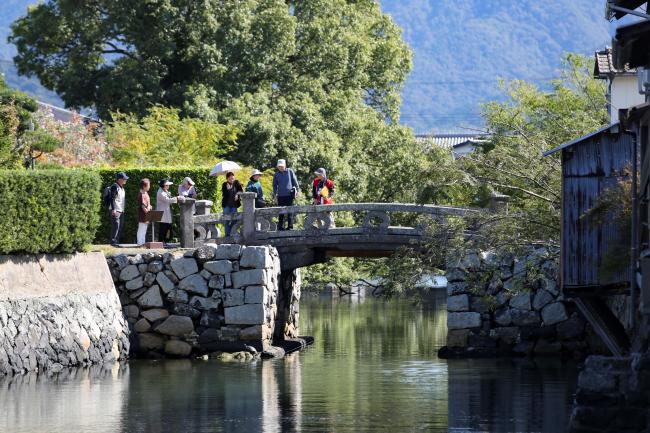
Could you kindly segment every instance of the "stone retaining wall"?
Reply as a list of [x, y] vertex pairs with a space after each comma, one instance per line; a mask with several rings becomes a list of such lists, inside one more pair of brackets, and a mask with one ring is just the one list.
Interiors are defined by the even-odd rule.
[[150, 253], [130, 255], [118, 255], [107, 259], [127, 319], [133, 331], [132, 342], [136, 353], [147, 356], [186, 356], [222, 350], [231, 351], [253, 347], [258, 351], [272, 352], [272, 340], [276, 325], [280, 265], [278, 253], [274, 248], [266, 246], [243, 246], [235, 244], [214, 245], [208, 244], [197, 249], [163, 254]]
[[548, 355], [569, 354], [580, 358], [592, 349], [585, 339], [586, 323], [572, 303], [566, 302], [560, 292], [557, 280], [558, 270], [557, 253], [541, 247], [530, 247], [520, 258], [509, 255], [497, 255], [491, 252], [470, 253], [460, 260], [450, 263], [447, 270], [448, 290], [448, 331], [447, 346], [441, 350], [441, 356], [493, 356], [505, 354], [532, 355]]
[[598, 356], [589, 356], [586, 360], [578, 379], [578, 390], [576, 394], [573, 412], [571, 418], [571, 433], [591, 433], [606, 432], [627, 433], [650, 432], [650, 354], [641, 355], [637, 353], [630, 357], [622, 358]]
[[69, 255], [0, 256], [0, 374], [47, 370], [56, 371], [65, 366], [87, 365], [93, 363], [110, 362], [128, 357], [129, 349], [128, 326], [122, 315], [122, 310], [104, 256], [100, 253]]

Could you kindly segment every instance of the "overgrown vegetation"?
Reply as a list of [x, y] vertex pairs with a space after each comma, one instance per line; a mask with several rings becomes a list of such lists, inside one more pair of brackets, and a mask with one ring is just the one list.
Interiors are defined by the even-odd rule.
[[0, 170], [0, 206], [2, 213], [0, 220], [0, 253], [61, 253], [77, 251], [92, 242], [99, 222], [100, 178], [96, 173], [76, 170]]

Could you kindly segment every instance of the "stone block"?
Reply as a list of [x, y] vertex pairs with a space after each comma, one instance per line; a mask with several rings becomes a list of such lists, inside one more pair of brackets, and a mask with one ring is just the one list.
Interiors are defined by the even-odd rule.
[[241, 268], [246, 268], [263, 269], [272, 267], [273, 263], [272, 259], [269, 253], [269, 249], [267, 247], [253, 246], [244, 247], [241, 252], [241, 257], [239, 263]]
[[539, 311], [554, 300], [554, 298], [548, 291], [541, 289], [537, 291], [534, 297], [532, 306], [535, 310]]
[[548, 305], [542, 309], [542, 319], [545, 325], [551, 325], [562, 322], [568, 319], [565, 306], [562, 302], [555, 302]]
[[191, 318], [186, 316], [171, 315], [163, 322], [155, 328], [155, 331], [159, 333], [171, 336], [182, 336], [190, 334], [194, 330], [194, 326]]
[[224, 275], [224, 284], [226, 288], [230, 288], [233, 287], [232, 284], [232, 279], [231, 275], [233, 274], [228, 274]]
[[174, 289], [167, 295], [167, 299], [171, 302], [176, 303], [188, 303], [189, 301], [189, 296], [187, 292], [183, 290], [179, 289]]
[[209, 291], [207, 283], [204, 278], [197, 274], [193, 274], [183, 279], [179, 283], [179, 288], [191, 293], [196, 294], [200, 296], [207, 296]]
[[174, 284], [178, 284], [178, 283], [180, 280], [173, 271], [169, 270], [165, 270], [164, 272], [163, 270], [164, 275]]
[[472, 296], [470, 299], [470, 310], [475, 312], [482, 313], [488, 313], [490, 310], [490, 306], [487, 301], [485, 297], [481, 296]]
[[199, 336], [198, 342], [201, 345], [217, 342], [221, 340], [221, 334], [220, 330], [214, 328], [210, 328], [203, 331]]
[[168, 340], [165, 344], [164, 349], [165, 353], [169, 355], [176, 356], [183, 356], [181, 357], [189, 356], [192, 350], [191, 345], [186, 342], [178, 340]]
[[230, 325], [234, 324], [251, 325], [264, 324], [265, 310], [263, 304], [246, 304], [243, 305], [225, 308], [225, 323]]
[[148, 272], [154, 273], [158, 273], [164, 270], [164, 266], [162, 262], [163, 261], [153, 261], [149, 263], [147, 268]]
[[244, 290], [238, 289], [224, 289], [221, 291], [223, 302], [225, 307], [231, 307], [245, 304], [244, 303], [245, 294]]
[[143, 263], [138, 265], [138, 269], [141, 276], [143, 276], [146, 274], [147, 270], [147, 264]]
[[497, 339], [508, 345], [513, 345], [517, 343], [519, 335], [519, 327], [500, 327], [492, 330], [492, 332]]
[[138, 290], [144, 286], [144, 281], [142, 276], [138, 276], [138, 277], [129, 281], [125, 284], [125, 288], [130, 291]]
[[242, 287], [260, 285], [266, 285], [267, 281], [267, 275], [263, 269], [253, 269], [249, 270], [245, 270], [237, 272], [231, 274], [233, 288], [237, 289]]
[[452, 296], [469, 293], [469, 289], [467, 283], [463, 282], [451, 282], [447, 284], [447, 294], [448, 296]]
[[150, 324], [146, 319], [142, 318], [141, 319], [137, 321], [134, 327], [135, 331], [139, 333], [144, 333], [148, 332], [151, 328]]
[[121, 254], [117, 255], [112, 258], [114, 262], [117, 266], [119, 270], [123, 270], [125, 268], [129, 265], [129, 261], [128, 257], [124, 254]]
[[539, 339], [536, 344], [534, 349], [534, 353], [538, 355], [556, 355], [562, 352], [562, 344], [558, 341], [551, 341], [544, 339]]
[[468, 340], [468, 345], [473, 348], [488, 349], [493, 349], [497, 347], [497, 339], [491, 337], [487, 335], [480, 335], [470, 333]]
[[447, 346], [451, 348], [463, 348], [467, 347], [469, 334], [470, 333], [469, 329], [460, 329], [456, 330], [450, 330], [447, 335]]
[[515, 309], [524, 310], [531, 310], [531, 294], [527, 292], [521, 292], [511, 298], [509, 302], [510, 307]]
[[198, 266], [196, 260], [193, 258], [182, 257], [174, 260], [170, 262], [170, 266], [178, 278], [181, 280], [189, 276], [198, 272]]
[[217, 311], [211, 310], [207, 311], [204, 311], [201, 315], [200, 321], [200, 325], [207, 328], [219, 328], [222, 324], [224, 319], [222, 315], [218, 314]]
[[140, 273], [137, 266], [135, 265], [129, 265], [125, 267], [125, 268], [121, 270], [120, 274], [119, 279], [124, 282], [130, 281], [140, 276]]
[[143, 280], [144, 284], [146, 287], [150, 287], [154, 283], [156, 279], [156, 275], [152, 273], [148, 272], [144, 275]]
[[266, 304], [268, 299], [267, 294], [267, 289], [263, 286], [250, 286], [245, 288], [245, 304], [255, 304], [257, 303], [262, 304]]
[[212, 274], [208, 271], [204, 269], [199, 272], [199, 275], [202, 277], [207, 281], [212, 277]]
[[139, 297], [137, 301], [140, 306], [144, 308], [151, 308], [162, 307], [164, 304], [161, 296], [159, 287], [156, 284], [147, 290], [143, 295]]
[[216, 251], [218, 247], [215, 245], [210, 244], [206, 244], [196, 249], [192, 254], [195, 259], [202, 263], [211, 260], [215, 258]]
[[569, 319], [563, 322], [557, 324], [557, 335], [560, 340], [565, 340], [576, 339], [581, 338], [584, 332], [585, 328], [585, 321], [575, 313], [569, 318]]
[[213, 274], [224, 275], [233, 272], [233, 263], [229, 260], [220, 260], [218, 261], [211, 261], [204, 263], [203, 267], [207, 270]]
[[538, 312], [534, 311], [527, 311], [513, 308], [509, 310], [512, 318], [512, 323], [517, 326], [537, 325], [541, 324], [540, 316]]
[[463, 282], [467, 279], [468, 275], [465, 271], [462, 270], [457, 268], [453, 268], [446, 273], [446, 277], [449, 283], [450, 282]]
[[460, 312], [469, 311], [469, 296], [465, 294], [460, 295], [449, 296], [447, 299], [447, 310], [454, 312]]
[[206, 298], [206, 297], [194, 296], [190, 299], [189, 304], [190, 306], [199, 310], [216, 310], [220, 306], [221, 302], [219, 299], [215, 299], [211, 297]]
[[138, 335], [138, 340], [140, 349], [144, 351], [153, 350], [159, 350], [163, 349], [166, 340], [163, 336], [153, 333], [142, 333]]
[[169, 316], [169, 312], [165, 309], [157, 308], [155, 309], [150, 309], [142, 312], [141, 315], [150, 322], [152, 323], [160, 320], [165, 319]]
[[144, 262], [144, 260], [141, 254], [136, 254], [128, 257], [129, 263], [133, 265], [137, 265], [145, 263]]
[[241, 252], [241, 245], [237, 244], [221, 244], [216, 248], [215, 253], [214, 260], [221, 260], [225, 259], [230, 260], [238, 260], [240, 256]]
[[136, 305], [129, 305], [125, 307], [124, 308], [124, 312], [127, 317], [132, 318], [136, 318], [139, 316], [140, 310], [138, 306]]
[[265, 325], [255, 325], [248, 327], [244, 328], [240, 331], [239, 338], [245, 341], [250, 341], [269, 340], [272, 336], [271, 330], [269, 326]]
[[512, 317], [509, 309], [507, 308], [501, 308], [495, 312], [495, 314], [494, 318], [496, 323], [500, 326], [509, 326], [512, 322]]
[[476, 328], [481, 326], [481, 314], [473, 312], [459, 312], [455, 313], [448, 313], [447, 318], [447, 325], [449, 330], [459, 329]]
[[199, 310], [186, 304], [179, 303], [172, 305], [171, 312], [175, 315], [189, 317], [195, 319], [200, 317], [201, 313]]
[[223, 289], [225, 286], [225, 279], [223, 275], [215, 275], [210, 278], [208, 285], [209, 288], [216, 289]]

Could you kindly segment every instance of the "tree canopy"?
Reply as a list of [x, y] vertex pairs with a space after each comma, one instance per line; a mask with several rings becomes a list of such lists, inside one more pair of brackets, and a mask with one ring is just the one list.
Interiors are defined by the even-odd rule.
[[231, 152], [242, 162], [262, 168], [270, 166], [276, 158], [287, 158], [304, 178], [317, 166], [324, 166], [340, 176], [351, 170], [350, 161], [360, 161], [360, 169], [366, 169], [364, 150], [398, 147], [413, 139], [411, 132], [395, 124], [399, 117], [400, 91], [411, 66], [411, 52], [401, 38], [401, 31], [373, 0], [315, 0], [307, 2], [275, 0], [100, 0], [89, 2], [70, 0], [47, 0], [31, 9], [13, 24], [10, 40], [16, 45], [18, 53], [14, 60], [22, 74], [36, 75], [45, 86], [56, 91], [69, 107], [94, 106], [102, 118], [109, 119], [117, 112], [144, 117], [154, 105], [176, 108], [182, 117], [195, 117], [224, 124], [232, 123], [239, 130], [238, 147]]

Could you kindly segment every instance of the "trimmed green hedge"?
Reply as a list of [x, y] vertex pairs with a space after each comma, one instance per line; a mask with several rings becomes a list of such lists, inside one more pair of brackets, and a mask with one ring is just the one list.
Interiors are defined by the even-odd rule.
[[100, 179], [97, 173], [79, 170], [0, 170], [0, 253], [65, 253], [77, 251], [92, 242], [99, 222], [98, 211], [100, 204]]

